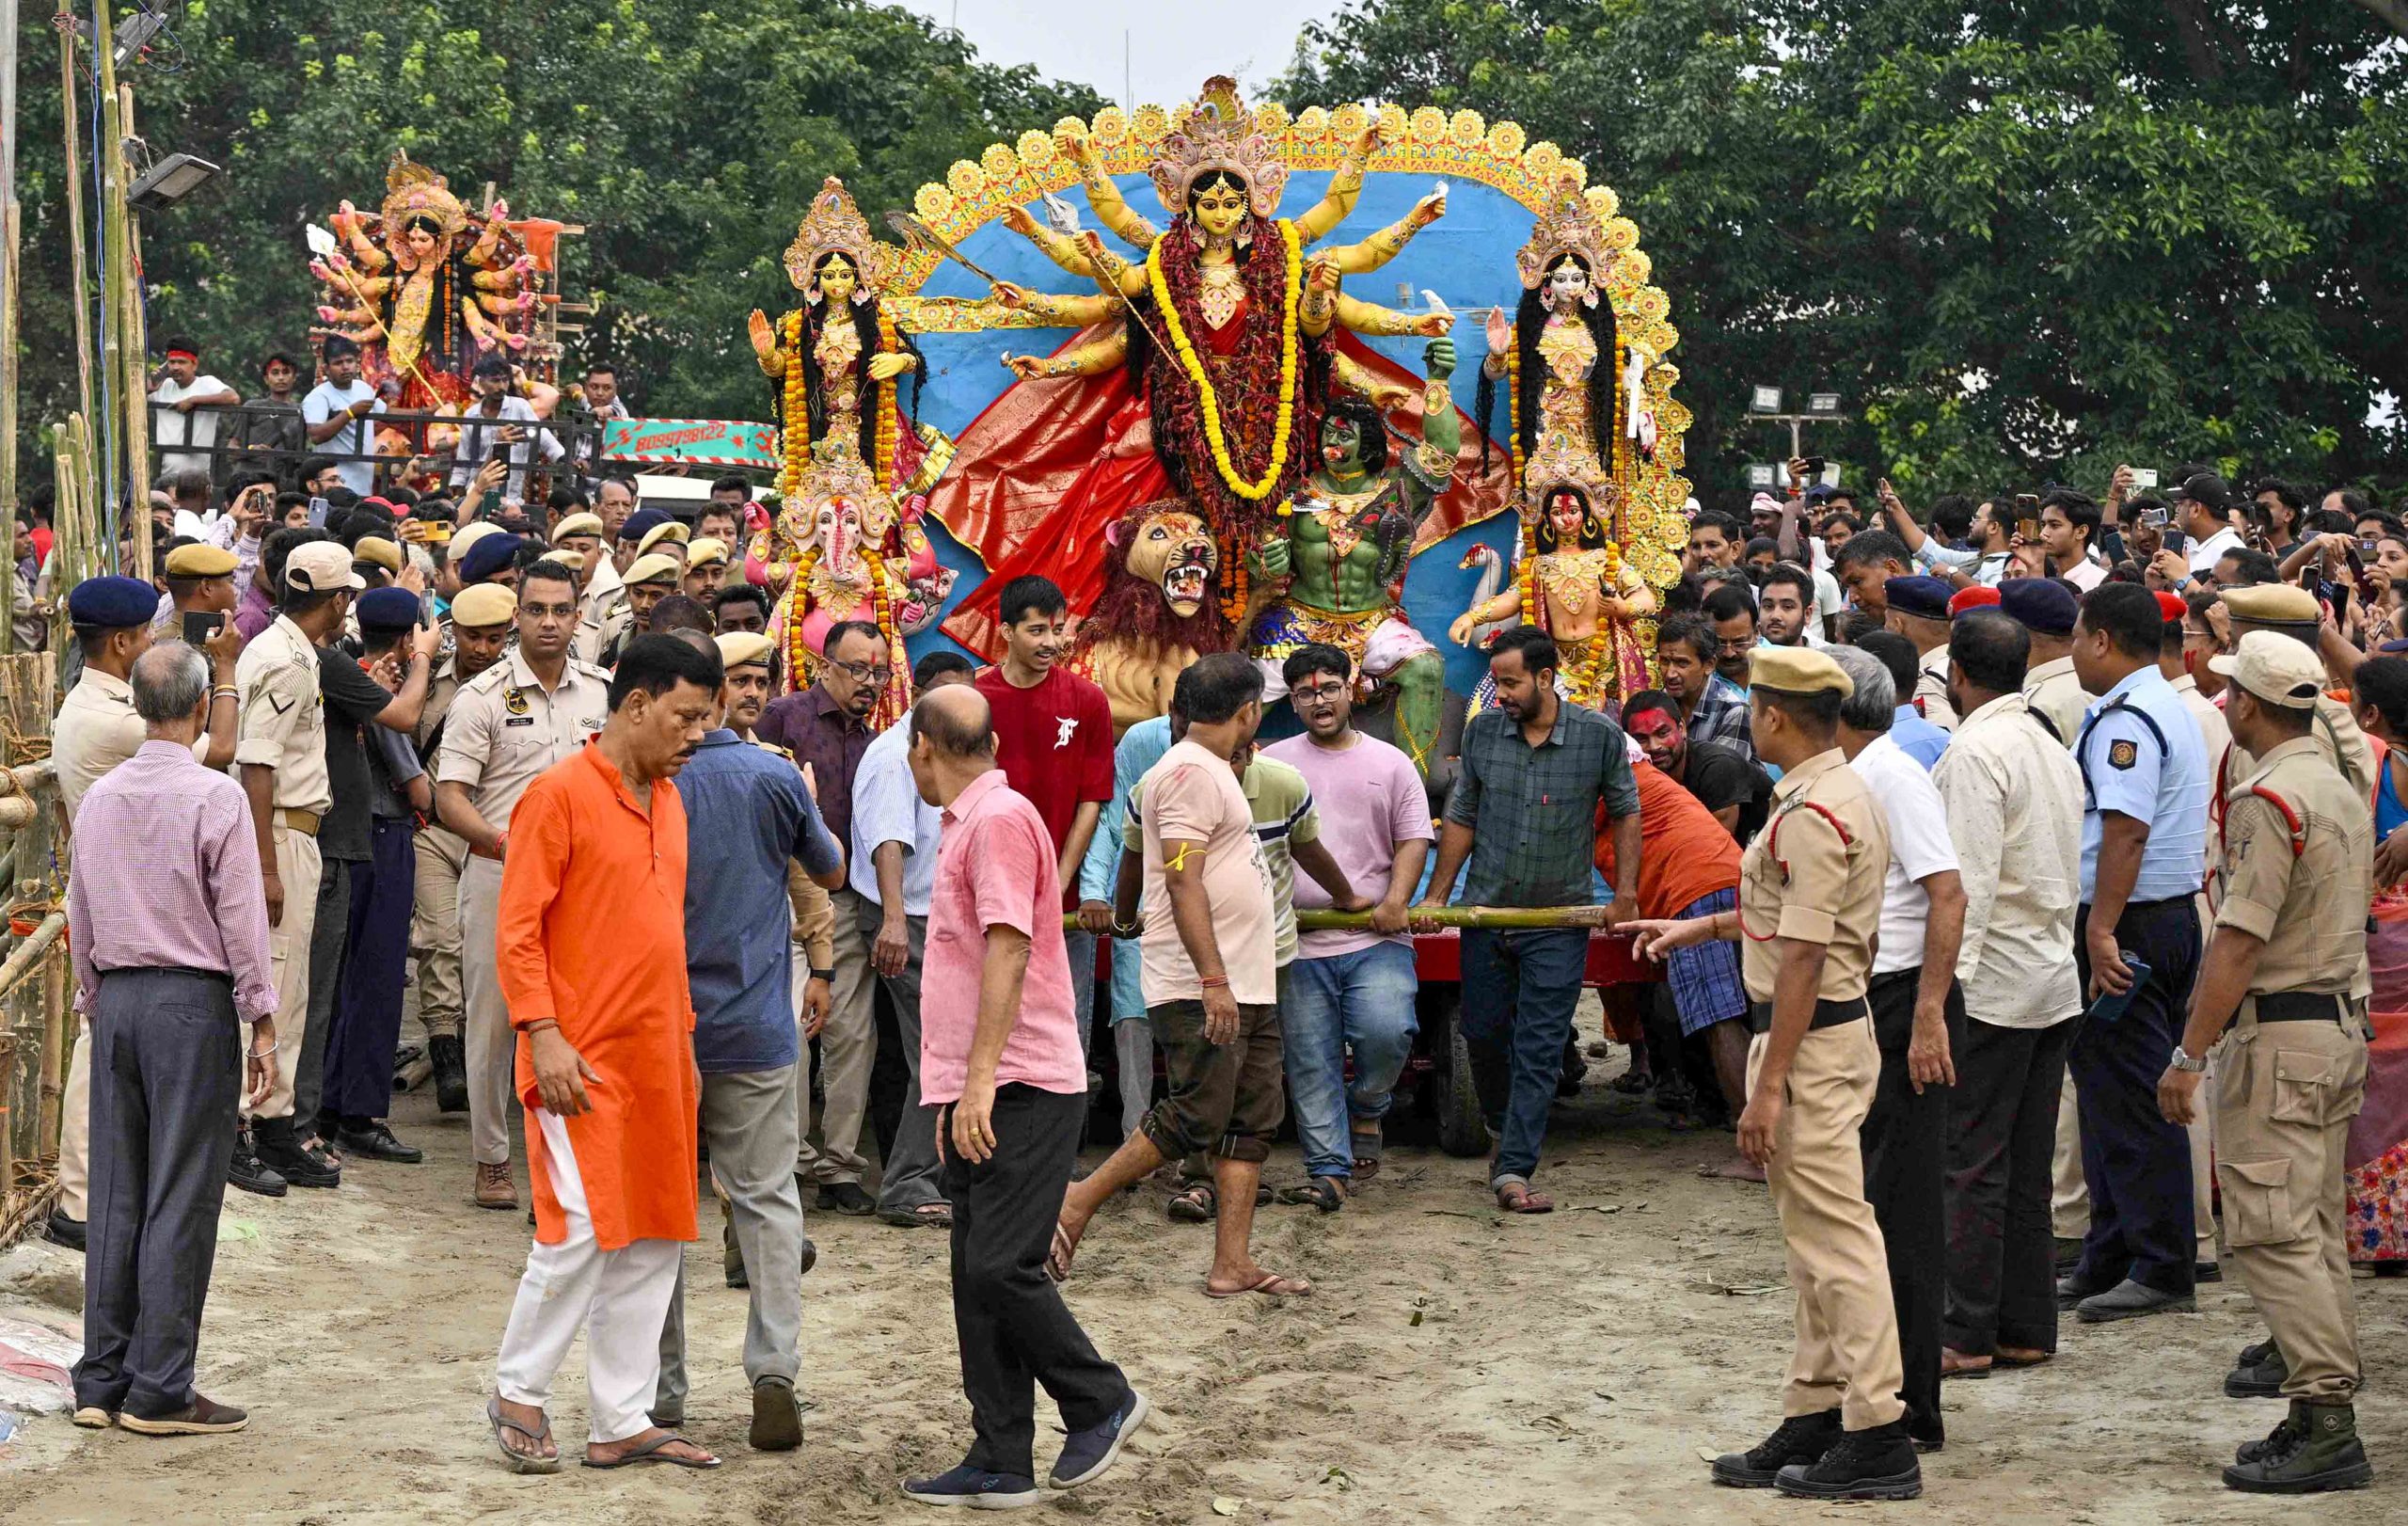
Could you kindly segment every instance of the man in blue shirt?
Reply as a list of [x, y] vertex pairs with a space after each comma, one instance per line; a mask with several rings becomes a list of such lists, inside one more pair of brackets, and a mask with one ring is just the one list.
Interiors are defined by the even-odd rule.
[[[743, 1364], [752, 1391], [752, 1445], [760, 1450], [791, 1450], [800, 1443], [800, 1420], [793, 1386], [799, 1364], [801, 1280], [807, 1245], [794, 1165], [798, 1148], [797, 1086], [800, 1040], [791, 1001], [789, 859], [827, 890], [845, 883], [845, 854], [823, 824], [801, 772], [784, 751], [743, 740], [735, 727], [750, 729], [768, 698], [770, 643], [764, 634], [733, 634], [717, 640], [726, 676], [720, 717], [676, 779], [689, 830], [686, 930], [695, 1061], [701, 1075], [701, 1129], [714, 1179], [727, 1200], [751, 1286]], [[661, 1375], [652, 1413], [660, 1424], [682, 1423], [686, 1391], [682, 1273], [661, 1340]]]
[[[1139, 930], [1134, 925], [1115, 928], [1110, 946], [1111, 971], [1108, 1021], [1113, 1034], [1123, 1137], [1135, 1132], [1152, 1103], [1153, 1050], [1151, 1027], [1140, 992]], [[1167, 715], [1137, 723], [1122, 735], [1115, 749], [1115, 798], [1104, 806], [1081, 871], [1081, 899], [1113, 901], [1130, 796], [1137, 784], [1173, 744]]]
[[[896, 1227], [951, 1227], [951, 1209], [940, 1193], [935, 1132], [939, 1110], [919, 1099], [921, 974], [943, 812], [921, 798], [910, 769], [911, 726], [899, 722], [875, 737], [862, 756], [852, 786], [850, 886], [859, 898], [858, 925], [895, 1014], [899, 1052], [890, 1056], [881, 1043], [871, 1084], [873, 1123], [879, 1130], [882, 1163], [877, 1215]], [[923, 657], [913, 669], [913, 704], [936, 687], [972, 682], [974, 667], [958, 653], [938, 651]], [[888, 1114], [876, 1100], [888, 1094], [877, 1073], [898, 1065], [909, 1071], [897, 1111]]]
[[[2163, 619], [2154, 596], [2139, 584], [2106, 583], [2084, 596], [2071, 644], [2075, 670], [2084, 690], [2101, 696], [2089, 707], [2073, 752], [2086, 787], [2075, 951], [2087, 1001], [2130, 998], [2119, 1017], [2085, 1016], [2072, 1041], [2067, 1061], [2076, 1089], [2091, 1218], [2079, 1262], [2059, 1284], [2059, 1302], [2091, 1323], [2194, 1307], [2194, 1216], [2188, 1136], [2157, 1107], [2156, 1090], [2184, 1020], [2202, 944], [2194, 898], [2204, 878], [2210, 772], [2201, 734], [2157, 664]], [[2137, 979], [2127, 960], [2147, 966]]]
[[[1934, 768], [1949, 743], [1950, 733], [1926, 720], [1909, 700], [1897, 706], [1888, 736], [1895, 745], [1927, 771]], [[1882, 662], [1892, 678], [1896, 695], [1911, 696], [1920, 674], [1919, 655], [1910, 640], [1894, 632], [1885, 630], [1864, 634], [1855, 644]]]

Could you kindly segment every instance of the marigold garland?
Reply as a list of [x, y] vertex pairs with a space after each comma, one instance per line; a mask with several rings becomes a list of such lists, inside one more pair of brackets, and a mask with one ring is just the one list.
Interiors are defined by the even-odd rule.
[[1262, 476], [1252, 481], [1243, 478], [1229, 453], [1224, 434], [1218, 400], [1208, 373], [1179, 317], [1162, 269], [1163, 240], [1157, 240], [1147, 255], [1147, 271], [1153, 300], [1174, 350], [1197, 394], [1207, 437], [1220, 479], [1234, 495], [1257, 503], [1268, 498], [1285, 471], [1291, 440], [1300, 363], [1297, 337], [1297, 318], [1302, 278], [1301, 241], [1293, 223], [1282, 218], [1275, 223], [1286, 255], [1286, 274], [1281, 314], [1281, 351], [1277, 415], [1267, 466]]
[[[899, 396], [900, 375], [881, 382], [868, 376], [866, 356], [863, 359], [863, 378], [875, 387], [875, 471], [881, 491], [895, 481], [895, 458], [899, 436]], [[901, 347], [895, 322], [880, 303], [877, 314], [880, 354], [899, 353]]]
[[804, 585], [823, 555], [821, 547], [813, 545], [796, 560], [785, 597], [786, 621], [784, 630], [787, 651], [787, 681], [790, 689], [801, 689], [807, 680], [807, 662], [811, 655], [803, 630], [802, 609]]
[[805, 315], [799, 310], [787, 315], [784, 322], [788, 358], [784, 375], [784, 461], [777, 483], [782, 495], [790, 497], [797, 492], [803, 472], [811, 458], [811, 440], [804, 369], [801, 360]]

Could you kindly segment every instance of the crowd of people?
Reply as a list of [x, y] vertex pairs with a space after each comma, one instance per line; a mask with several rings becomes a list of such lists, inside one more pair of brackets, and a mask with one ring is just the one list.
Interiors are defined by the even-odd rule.
[[[1500, 630], [1437, 810], [1410, 757], [1354, 724], [1362, 676], [1335, 646], [1295, 649], [1271, 740], [1261, 665], [1230, 652], [1188, 666], [1164, 715], [1116, 735], [1104, 692], [1065, 665], [1079, 612], [1041, 576], [1002, 589], [998, 663], [935, 649], [901, 673], [876, 626], [835, 623], [808, 674], [786, 675], [740, 550], [752, 488], [730, 478], [692, 523], [572, 471], [539, 503], [500, 453], [452, 489], [363, 491], [323, 456], [180, 481], [154, 521], [160, 578], [92, 577], [49, 599], [40, 519], [22, 527], [20, 591], [64, 616], [78, 669], [52, 736], [76, 864], [68, 898], [80, 1011], [52, 1238], [87, 1249], [87, 1357], [75, 1373], [79, 1423], [182, 1435], [246, 1423], [192, 1384], [222, 1193], [335, 1189], [361, 1167], [422, 1161], [388, 1121], [395, 1085], [425, 1083], [472, 1138], [469, 1203], [516, 1213], [521, 1148], [536, 1234], [501, 1349], [487, 1420], [510, 1468], [557, 1470], [550, 1384], [575, 1336], [589, 1342], [590, 1467], [718, 1465], [684, 1435], [683, 1256], [707, 1181], [721, 1208], [726, 1280], [751, 1290], [743, 1354], [756, 1448], [796, 1447], [806, 1208], [950, 1231], [957, 1326], [975, 1438], [959, 1469], [904, 1486], [930, 1503], [1035, 1502], [1034, 1388], [1053, 1395], [1069, 1436], [1047, 1482], [1074, 1488], [1108, 1470], [1149, 1407], [1062, 1301], [1094, 1214], [1122, 1189], [1158, 1176], [1173, 1218], [1215, 1226], [1201, 1291], [1217, 1299], [1306, 1299], [1313, 1284], [1254, 1256], [1259, 1206], [1340, 1212], [1379, 1178], [1386, 1118], [1418, 1038], [1415, 937], [1443, 906], [1586, 907], [1666, 976], [1608, 1011], [1631, 1091], [1680, 1124], [1733, 1133], [1718, 1175], [1768, 1184], [1798, 1298], [1797, 1348], [1771, 1435], [1713, 1463], [1715, 1482], [1821, 1498], [1910, 1498], [1943, 1435], [1940, 1385], [2051, 1361], [2062, 1311], [2091, 1323], [2179, 1311], [2229, 1263], [2271, 1335], [2238, 1353], [2226, 1392], [2289, 1400], [2284, 1421], [2224, 1473], [2233, 1488], [2291, 1493], [2363, 1485], [2352, 1265], [2408, 1266], [2408, 1073], [2396, 1067], [2408, 825], [2408, 640], [2394, 635], [2408, 529], [2361, 498], [2178, 468], [2162, 498], [2121, 469], [2102, 501], [2069, 487], [1909, 506], [1821, 486], [1698, 515], [1655, 635], [1653, 686], [1593, 710], [1560, 694], [1556, 643], [1535, 626]], [[1470, 926], [1461, 931], [1462, 1023], [1500, 1211], [1536, 1215], [1549, 1111], [1586, 1061], [1574, 1029], [1592, 933], [1584, 926]], [[1116, 1090], [1121, 1146], [1072, 1181], [1091, 1107]], [[1303, 1172], [1266, 1184], [1275, 1136], [1292, 1119]], [[406, 984], [424, 1036], [404, 1043]]]

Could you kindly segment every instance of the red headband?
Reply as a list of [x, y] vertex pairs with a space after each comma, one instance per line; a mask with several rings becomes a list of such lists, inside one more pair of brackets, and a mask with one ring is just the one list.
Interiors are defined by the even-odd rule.
[[198, 358], [196, 352], [182, 349], [171, 348], [165, 353], [167, 359], [182, 358], [197, 362]]

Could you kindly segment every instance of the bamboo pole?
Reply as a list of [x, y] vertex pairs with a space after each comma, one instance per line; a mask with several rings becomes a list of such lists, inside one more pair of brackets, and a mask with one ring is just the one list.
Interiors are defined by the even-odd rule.
[[[140, 579], [150, 579], [153, 551], [150, 512], [151, 421], [149, 389], [147, 318], [143, 296], [142, 259], [138, 222], [126, 199], [133, 169], [125, 158], [123, 143], [135, 135], [134, 95], [130, 85], [116, 86], [118, 108], [118, 176], [114, 196], [119, 249], [120, 289], [124, 305], [129, 499], [136, 515], [136, 555]], [[187, 421], [186, 439], [196, 426]]]
[[[1450, 906], [1426, 910], [1416, 908], [1410, 916], [1414, 928], [1531, 930], [1585, 928], [1606, 931], [1607, 906], [1590, 905], [1540, 908]], [[1371, 927], [1370, 912], [1298, 911], [1294, 916], [1299, 930], [1369, 930]], [[1065, 932], [1079, 930], [1076, 916], [1065, 914]]]
[[71, 24], [58, 26], [62, 72], [64, 168], [71, 268], [69, 289], [73, 313], [81, 418], [94, 418], [93, 349], [90, 329], [90, 295], [87, 281], [87, 258], [79, 121], [79, 92], [74, 48], [76, 34], [69, 6], [62, 0], [57, 14]]
[[[20, 237], [21, 211], [17, 195], [17, 81], [19, 63], [19, 0], [0, 0], [0, 531], [13, 523], [18, 501], [17, 414], [21, 370], [18, 358]], [[9, 619], [0, 632], [0, 655], [12, 650], [14, 621]]]
[[61, 1136], [65, 1078], [71, 1044], [68, 1029], [67, 973], [68, 963], [63, 946], [45, 960], [43, 978], [44, 1023], [40, 1072], [40, 1088], [33, 1153], [37, 1158], [56, 1161]]
[[37, 967], [42, 956], [66, 930], [67, 920], [65, 911], [52, 912], [0, 966], [0, 997], [6, 997]]

